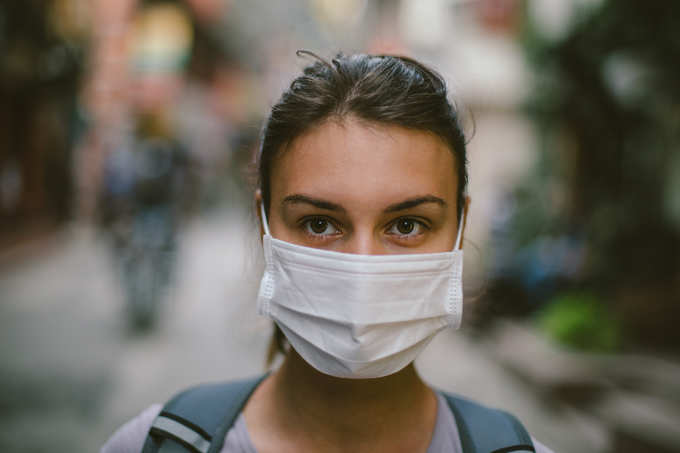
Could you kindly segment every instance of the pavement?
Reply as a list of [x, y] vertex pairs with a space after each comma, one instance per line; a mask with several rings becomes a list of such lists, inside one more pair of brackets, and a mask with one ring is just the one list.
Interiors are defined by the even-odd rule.
[[[192, 221], [182, 234], [176, 279], [162, 308], [157, 328], [146, 334], [134, 334], [126, 327], [122, 295], [107, 247], [94, 229], [76, 224], [57, 233], [43, 251], [4, 266], [0, 269], [0, 424], [0, 451], [23, 452], [95, 451], [119, 425], [153, 403], [166, 401], [176, 390], [195, 383], [244, 377], [262, 372], [271, 329], [269, 322], [257, 316], [254, 303], [262, 265], [256, 224], [242, 208], [232, 207]], [[559, 453], [608, 452], [607, 433], [587, 419], [541, 397], [538, 392], [501, 365], [483, 343], [465, 334], [465, 331], [440, 333], [416, 362], [420, 373], [433, 385], [517, 413], [535, 437]]]

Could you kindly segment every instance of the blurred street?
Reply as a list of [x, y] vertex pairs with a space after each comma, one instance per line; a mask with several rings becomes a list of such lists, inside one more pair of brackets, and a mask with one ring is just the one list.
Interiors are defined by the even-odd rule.
[[[251, 212], [253, 163], [263, 120], [282, 91], [310, 60], [295, 51], [306, 48], [329, 60], [339, 51], [410, 55], [442, 72], [461, 117], [468, 143], [471, 208], [465, 236], [465, 312], [463, 330], [440, 333], [416, 363], [429, 384], [517, 414], [535, 437], [559, 453], [680, 453], [680, 133], [680, 68], [669, 55], [680, 55], [680, 2], [662, 1], [653, 8], [642, 8], [633, 0], [435, 0], [291, 0], [287, 2], [207, 0], [50, 0], [0, 3], [0, 253], [0, 452], [96, 451], [118, 426], [145, 408], [196, 382], [238, 378], [263, 372], [272, 324], [256, 314], [255, 298], [262, 266], [257, 226]], [[158, 294], [166, 293], [159, 310], [152, 309]], [[149, 320], [159, 314], [149, 330], [141, 331]]]
[[[30, 452], [53, 451], [95, 451], [117, 426], [154, 402], [163, 402], [179, 389], [193, 383], [252, 375], [262, 371], [270, 329], [268, 321], [257, 316], [253, 303], [259, 276], [259, 250], [253, 220], [242, 208], [230, 208], [193, 221], [181, 239], [180, 263], [176, 281], [165, 306], [158, 327], [147, 334], [133, 334], [125, 324], [121, 291], [112, 272], [109, 254], [93, 230], [72, 227], [41, 243], [38, 248], [9, 262], [3, 259], [0, 283], [2, 344], [2, 428], [0, 432], [0, 450]], [[532, 389], [502, 368], [488, 351], [459, 332], [447, 332], [439, 335], [419, 360], [419, 369], [430, 383], [513, 411], [525, 420], [535, 436], [561, 453], [598, 451], [605, 440], [602, 432], [582, 419], [559, 411], [540, 400]]]
[[2, 428], [0, 432], [0, 451], [95, 451], [120, 423], [153, 402], [164, 401], [178, 388], [201, 381], [249, 375], [263, 371], [269, 324], [257, 318], [255, 311], [245, 305], [254, 299], [254, 280], [243, 272], [249, 246], [247, 224], [235, 220], [243, 217], [242, 213], [231, 212], [194, 223], [183, 239], [178, 278], [165, 305], [157, 329], [147, 334], [133, 334], [125, 324], [121, 290], [116, 284], [107, 250], [91, 230], [75, 228], [61, 232], [36, 252], [15, 264], [4, 262], [0, 283], [2, 346]]

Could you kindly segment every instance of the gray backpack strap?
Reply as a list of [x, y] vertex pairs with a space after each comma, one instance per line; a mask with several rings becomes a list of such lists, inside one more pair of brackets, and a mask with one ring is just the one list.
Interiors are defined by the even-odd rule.
[[512, 415], [502, 410], [492, 409], [462, 398], [443, 393], [454, 415], [458, 429], [464, 453], [507, 453], [511, 452], [522, 453], [535, 452], [534, 446], [530, 436], [522, 424]]
[[219, 452], [223, 446], [224, 438], [252, 393], [266, 375], [254, 378], [226, 383], [209, 384], [193, 387], [178, 394], [167, 403], [153, 422], [141, 453], [162, 453], [179, 452], [208, 453]]

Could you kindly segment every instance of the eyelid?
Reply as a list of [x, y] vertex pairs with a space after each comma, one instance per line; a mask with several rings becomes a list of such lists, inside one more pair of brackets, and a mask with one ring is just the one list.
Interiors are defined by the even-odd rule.
[[[342, 229], [336, 220], [329, 217], [325, 215], [320, 215], [308, 215], [301, 218], [298, 223], [302, 229], [303, 227], [305, 234], [311, 236], [319, 238], [320, 237], [328, 237], [333, 236], [337, 234], [342, 233]], [[317, 219], [322, 219], [332, 226], [337, 231], [331, 234], [319, 234], [308, 231], [307, 229], [309, 222]]]
[[388, 228], [394, 226], [398, 221], [403, 220], [410, 220], [423, 226], [430, 229], [432, 225], [432, 222], [425, 218], [419, 216], [413, 215], [401, 215], [391, 220], [387, 225]]
[[417, 237], [425, 232], [421, 232], [416, 234], [410, 233], [406, 234], [398, 233], [390, 233], [389, 231], [394, 228], [399, 221], [404, 220], [408, 220], [412, 221], [418, 225], [426, 230], [431, 230], [432, 228], [430, 222], [423, 218], [416, 216], [400, 216], [394, 219], [387, 224], [386, 230], [387, 234], [391, 234], [402, 238]]
[[312, 220], [318, 219], [322, 219], [327, 221], [337, 227], [338, 227], [339, 223], [338, 221], [326, 215], [320, 214], [313, 214], [309, 215], [306, 215], [302, 217], [297, 222], [301, 225], [306, 223]]

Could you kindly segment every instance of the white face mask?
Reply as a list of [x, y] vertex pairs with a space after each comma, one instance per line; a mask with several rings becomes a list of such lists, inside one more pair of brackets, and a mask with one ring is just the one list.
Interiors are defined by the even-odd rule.
[[363, 255], [343, 253], [301, 246], [273, 238], [269, 231], [264, 209], [260, 206], [265, 232], [263, 243], [266, 266], [258, 295], [258, 311], [275, 321], [293, 347], [309, 364], [322, 373], [343, 378], [375, 378], [393, 374], [409, 364], [439, 331], [447, 327], [459, 328], [461, 322], [463, 293], [462, 284], [463, 251], [459, 249], [462, 229], [462, 216], [454, 251], [440, 253], [385, 255]]

